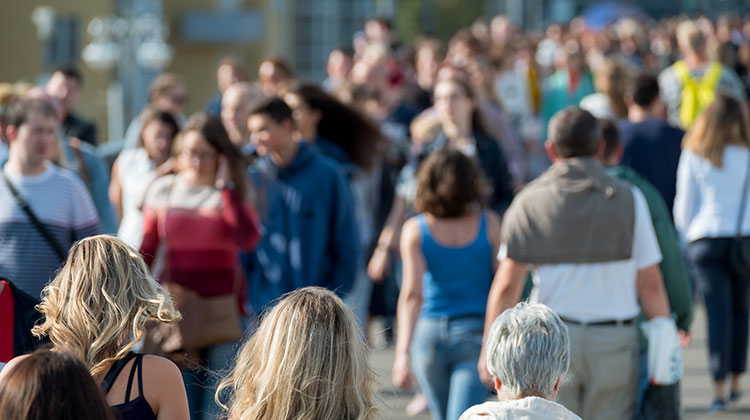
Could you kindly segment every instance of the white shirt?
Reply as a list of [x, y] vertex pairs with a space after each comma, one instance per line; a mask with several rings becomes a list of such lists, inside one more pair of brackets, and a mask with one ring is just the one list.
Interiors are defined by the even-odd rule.
[[582, 98], [579, 104], [580, 108], [589, 112], [595, 117], [599, 119], [616, 119], [612, 109], [610, 100], [608, 96], [602, 93], [593, 93]]
[[[676, 192], [673, 211], [675, 225], [683, 244], [703, 238], [722, 237], [733, 237], [736, 233], [744, 182], [750, 159], [748, 148], [729, 144], [725, 149], [722, 168], [717, 168], [705, 159], [687, 150], [683, 150], [678, 166]], [[750, 234], [750, 201], [748, 201], [740, 231], [746, 236]]]
[[[601, 263], [537, 265], [532, 267], [532, 277], [534, 285], [530, 297], [531, 303], [542, 303], [548, 306], [560, 316], [568, 319], [586, 322], [617, 319], [622, 320], [634, 318], [640, 311], [638, 303], [636, 285], [637, 271], [661, 262], [662, 257], [644, 195], [636, 187], [632, 186], [635, 209], [634, 232], [631, 258], [627, 260]], [[497, 259], [503, 260], [507, 254], [507, 247], [503, 244]]]
[[512, 70], [501, 72], [496, 78], [493, 87], [495, 96], [502, 105], [503, 109], [512, 115], [521, 116], [529, 116], [531, 113], [531, 98], [528, 89], [528, 83], [524, 75]]
[[463, 413], [459, 420], [546, 420], [550, 419], [565, 420], [581, 420], [581, 418], [560, 404], [543, 398], [535, 397], [528, 397], [520, 399], [497, 402], [488, 402], [473, 406]]
[[147, 152], [143, 147], [132, 149], [126, 149], [121, 152], [118, 158], [118, 173], [122, 190], [122, 219], [118, 231], [118, 236], [135, 249], [139, 249], [143, 234], [143, 216], [141, 210], [146, 192], [156, 176], [154, 163], [149, 157]]

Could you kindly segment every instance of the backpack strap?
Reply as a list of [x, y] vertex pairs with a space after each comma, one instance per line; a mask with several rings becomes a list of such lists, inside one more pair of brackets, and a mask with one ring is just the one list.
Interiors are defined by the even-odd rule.
[[139, 374], [139, 395], [142, 395], [141, 384], [141, 367], [140, 363], [142, 359], [143, 355], [138, 355], [136, 361], [132, 365], [129, 373], [127, 385], [125, 398], [123, 403], [127, 403], [130, 401], [131, 391], [133, 383], [135, 370], [138, 368]]
[[717, 85], [721, 75], [723, 68], [721, 64], [717, 62], [711, 62], [708, 68], [701, 81], [701, 85], [711, 89], [713, 91]]
[[124, 357], [115, 361], [110, 368], [102, 382], [101, 387], [105, 395], [109, 393], [115, 381], [119, 374], [128, 362], [138, 355], [134, 352], [130, 352]]
[[69, 137], [69, 144], [73, 152], [77, 162], [79, 169], [80, 177], [90, 192], [91, 190], [91, 177], [87, 166], [85, 160], [83, 153], [81, 149], [81, 140], [76, 137]]
[[692, 77], [690, 70], [684, 61], [678, 61], [673, 64], [673, 68], [682, 86], [681, 97], [681, 102], [679, 110], [679, 119], [681, 127], [686, 129], [690, 127], [699, 113], [713, 101], [716, 91], [716, 86], [720, 79], [723, 68], [718, 62], [711, 62], [700, 79]]
[[684, 85], [688, 83], [692, 80], [689, 69], [687, 65], [684, 61], [680, 60], [680, 61], [675, 62], [672, 66], [680, 82]]

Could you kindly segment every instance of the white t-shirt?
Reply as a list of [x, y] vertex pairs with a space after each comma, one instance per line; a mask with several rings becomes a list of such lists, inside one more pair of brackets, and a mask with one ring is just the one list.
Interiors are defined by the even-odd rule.
[[[640, 311], [637, 298], [636, 283], [638, 271], [661, 262], [662, 257], [645, 198], [641, 192], [632, 186], [635, 209], [635, 215], [633, 247], [631, 259], [604, 263], [568, 264], [559, 264], [531, 266], [534, 287], [530, 296], [531, 303], [543, 303], [555, 311], [559, 316], [573, 320], [588, 322], [617, 319], [623, 320], [635, 317]], [[497, 258], [503, 260], [507, 254], [507, 247], [503, 244]]]

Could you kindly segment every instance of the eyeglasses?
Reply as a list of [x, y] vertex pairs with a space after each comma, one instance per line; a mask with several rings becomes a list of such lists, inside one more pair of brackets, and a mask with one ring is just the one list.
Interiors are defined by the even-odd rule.
[[181, 153], [185, 156], [191, 159], [195, 158], [202, 161], [213, 159], [217, 156], [217, 152], [211, 152], [194, 150], [190, 149], [184, 149]]
[[169, 93], [165, 95], [167, 99], [177, 105], [185, 105], [188, 101], [188, 96], [183, 94], [171, 94]]

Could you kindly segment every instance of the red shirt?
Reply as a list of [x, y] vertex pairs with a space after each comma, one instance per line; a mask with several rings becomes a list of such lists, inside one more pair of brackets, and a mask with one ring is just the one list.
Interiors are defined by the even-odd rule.
[[[213, 190], [207, 193], [207, 186], [202, 192], [199, 188], [186, 189], [184, 180], [177, 178], [172, 181], [164, 177], [153, 184], [152, 195], [147, 197], [143, 212], [144, 222], [144, 233], [140, 251], [149, 267], [153, 265], [159, 246], [166, 246], [166, 271], [161, 280], [168, 279], [194, 291], [203, 296], [219, 296], [235, 291], [238, 295], [238, 307], [243, 311], [246, 283], [241, 273], [238, 258], [239, 250], [252, 250], [260, 239], [257, 216], [253, 208], [245, 204], [234, 190]], [[174, 184], [163, 195], [157, 195], [170, 181]]]
[[14, 302], [12, 292], [10, 286], [7, 282], [2, 281], [3, 289], [0, 293], [0, 363], [6, 363], [12, 359], [14, 355], [14, 342], [13, 338], [14, 322]]

